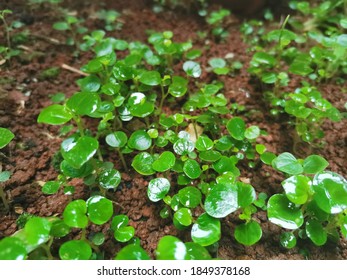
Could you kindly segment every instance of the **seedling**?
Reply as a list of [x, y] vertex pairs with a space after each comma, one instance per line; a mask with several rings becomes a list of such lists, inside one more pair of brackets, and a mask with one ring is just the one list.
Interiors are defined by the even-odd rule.
[[229, 32], [227, 31], [225, 27], [225, 23], [227, 18], [231, 14], [229, 10], [225, 9], [219, 9], [221, 10], [211, 12], [206, 18], [207, 23], [212, 26], [212, 30], [211, 32], [214, 37], [218, 39], [224, 40], [225, 38], [229, 36]]
[[99, 11], [98, 11], [96, 15], [97, 15], [98, 19], [103, 20], [105, 23], [105, 30], [108, 31], [120, 30], [122, 28], [123, 24], [123, 23], [120, 19], [121, 14], [118, 12], [114, 10], [101, 10]]
[[295, 158], [292, 154], [288, 153], [281, 154], [272, 161], [272, 166], [276, 169], [290, 176], [282, 182], [285, 193], [272, 195], [268, 202], [268, 218], [273, 223], [291, 231], [284, 233], [281, 237], [281, 244], [287, 248], [291, 248], [295, 246], [297, 235], [301, 238], [309, 238], [315, 245], [320, 246], [324, 245], [330, 236], [334, 241], [339, 234], [338, 229], [346, 239], [347, 180], [340, 175], [330, 171], [324, 171], [328, 164], [325, 159], [317, 155], [312, 155], [303, 160]]

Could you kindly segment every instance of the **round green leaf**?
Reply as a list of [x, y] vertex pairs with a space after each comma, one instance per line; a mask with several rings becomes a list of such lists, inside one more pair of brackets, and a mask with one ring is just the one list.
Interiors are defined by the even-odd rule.
[[69, 24], [66, 22], [55, 22], [52, 27], [53, 27], [53, 29], [61, 31], [69, 30], [70, 28]]
[[276, 158], [276, 155], [270, 152], [263, 152], [265, 153], [261, 154], [260, 158], [262, 162], [268, 165], [271, 165], [273, 160]]
[[158, 244], [156, 251], [157, 260], [184, 260], [186, 257], [186, 253], [187, 255], [185, 244], [177, 238], [169, 235], [162, 238], [161, 238]]
[[243, 140], [245, 137], [246, 126], [244, 120], [238, 117], [233, 117], [227, 124], [227, 129], [230, 134], [234, 139], [239, 140]]
[[74, 114], [83, 116], [84, 115], [88, 115], [92, 114], [97, 110], [100, 103], [100, 99], [99, 95], [95, 93], [85, 92], [78, 92], [80, 93], [76, 93], [71, 97], [70, 97], [66, 104]]
[[220, 220], [217, 219], [210, 216], [206, 213], [200, 215], [197, 220], [195, 224], [193, 226], [191, 232], [191, 237], [194, 242], [201, 245], [202, 246], [207, 246], [211, 245], [215, 243], [220, 240], [221, 234], [221, 229]]
[[304, 160], [303, 167], [303, 172], [309, 174], [315, 174], [319, 172], [322, 172], [329, 164], [325, 159], [320, 156], [316, 155], [310, 155]]
[[140, 130], [133, 132], [128, 141], [128, 146], [132, 149], [134, 149], [142, 151], [147, 150], [152, 144], [152, 140], [146, 131]]
[[0, 260], [23, 260], [26, 258], [27, 252], [25, 248], [25, 244], [19, 239], [15, 237], [4, 237], [0, 242]]
[[340, 175], [336, 173], [327, 171], [316, 174], [313, 180], [312, 185], [315, 192], [314, 200], [315, 200], [319, 208], [320, 208], [327, 213], [334, 214], [340, 213], [346, 209], [347, 209], [347, 180]]
[[188, 226], [191, 225], [192, 221], [192, 214], [190, 209], [186, 208], [181, 208], [175, 212], [174, 217], [178, 223], [184, 226]]
[[117, 148], [121, 148], [125, 146], [128, 140], [128, 138], [126, 134], [122, 131], [117, 131], [107, 135], [105, 139], [107, 144], [112, 147]]
[[42, 192], [45, 194], [54, 194], [58, 191], [60, 187], [60, 183], [56, 181], [49, 181], [45, 183], [42, 188]]
[[82, 200], [74, 200], [68, 204], [64, 210], [63, 215], [64, 221], [67, 225], [71, 227], [84, 228], [86, 227], [88, 223], [88, 219], [86, 215], [87, 211], [86, 201]]
[[83, 136], [79, 138], [76, 136], [68, 138], [62, 142], [61, 147], [61, 152], [63, 157], [67, 162], [70, 165], [74, 168], [79, 169], [94, 156], [99, 146], [98, 141], [94, 138], [87, 136]]
[[221, 218], [225, 217], [239, 208], [238, 201], [238, 195], [236, 187], [227, 185], [217, 184], [212, 187], [210, 191], [207, 195], [205, 201], [205, 209], [208, 214], [213, 217], [217, 218]]
[[197, 179], [201, 175], [202, 171], [198, 162], [194, 160], [190, 159], [188, 159], [184, 164], [183, 169], [184, 173], [191, 179]]
[[46, 242], [49, 239], [50, 235], [51, 224], [47, 219], [38, 217], [32, 217], [25, 225], [24, 230], [26, 238], [26, 240], [30, 245], [37, 246], [41, 244]]
[[122, 242], [127, 242], [132, 238], [133, 238], [135, 233], [135, 229], [131, 226], [124, 226], [122, 227], [121, 227], [117, 230], [114, 233], [114, 237], [117, 241]]
[[195, 187], [188, 186], [180, 190], [179, 189], [178, 196], [180, 201], [182, 205], [189, 208], [193, 208], [197, 207], [200, 203], [202, 198], [202, 194], [201, 194], [200, 190]]
[[204, 161], [207, 162], [215, 162], [219, 160], [222, 156], [220, 152], [212, 150], [207, 150], [209, 151], [204, 151], [199, 153], [199, 158]]
[[143, 72], [139, 79], [141, 83], [142, 83], [149, 86], [156, 86], [160, 84], [161, 82], [161, 77], [159, 72], [155, 71], [147, 71]]
[[260, 240], [262, 235], [262, 231], [261, 227], [258, 223], [254, 221], [250, 221], [250, 222], [236, 226], [234, 234], [236, 240], [240, 243], [247, 246], [250, 246], [256, 243]]
[[311, 182], [310, 178], [300, 174], [301, 175], [295, 175], [287, 179], [282, 182], [282, 185], [286, 193], [287, 198], [292, 202], [296, 204], [305, 204], [307, 201], [310, 194]]
[[283, 232], [280, 237], [280, 241], [281, 245], [285, 248], [290, 249], [296, 246], [296, 240], [297, 242], [295, 235], [291, 232]]
[[94, 224], [101, 225], [105, 223], [112, 217], [113, 213], [113, 206], [112, 201], [109, 200], [104, 197], [97, 195], [89, 198], [86, 203], [87, 205], [87, 211], [90, 221], [94, 223]]
[[222, 151], [227, 151], [231, 149], [233, 145], [233, 141], [232, 143], [230, 136], [223, 136], [216, 142], [215, 146], [217, 150]]
[[202, 135], [197, 140], [195, 144], [198, 151], [206, 151], [212, 149], [214, 144], [212, 140], [209, 137]]
[[239, 171], [238, 170], [233, 161], [233, 160], [228, 157], [224, 156], [222, 156], [219, 160], [213, 163], [213, 169], [220, 174], [222, 174], [226, 172], [231, 172], [235, 174], [238, 174], [237, 176], [239, 175]]
[[291, 175], [295, 175], [299, 174], [303, 172], [303, 168], [300, 162], [291, 154], [287, 152], [281, 154], [276, 158], [272, 161], [272, 166], [276, 169], [283, 172]]
[[211, 58], [208, 62], [211, 67], [214, 68], [224, 68], [226, 65], [226, 61], [222, 58]]
[[12, 173], [9, 171], [3, 171], [1, 172], [0, 173], [0, 183], [6, 182], [11, 177]]
[[212, 259], [209, 253], [206, 248], [205, 248], [199, 244], [192, 242], [187, 242], [185, 244], [187, 252], [186, 260], [210, 260]]
[[80, 240], [72, 240], [66, 242], [60, 247], [59, 251], [59, 255], [62, 260], [89, 260], [92, 254], [92, 250], [89, 244], [84, 241]]
[[[42, 123], [54, 125], [61, 125], [66, 123], [72, 119], [72, 114], [65, 108], [67, 107], [57, 104], [53, 104], [43, 109], [40, 113], [37, 120], [38, 123]], [[2, 139], [1, 134], [1, 130], [0, 133], [0, 139]], [[0, 143], [0, 148], [2, 148], [2, 143]]]
[[113, 220], [112, 218], [111, 228], [115, 231], [122, 227], [124, 227], [128, 225], [129, 219], [126, 215], [121, 214], [121, 215], [114, 216]]
[[160, 155], [158, 159], [153, 162], [152, 167], [155, 171], [162, 172], [164, 172], [168, 170], [174, 166], [176, 161], [176, 157], [175, 156], [172, 152], [166, 151]]
[[164, 178], [155, 178], [150, 181], [147, 192], [148, 196], [151, 201], [155, 202], [159, 201], [164, 198], [169, 191], [170, 189], [170, 183], [168, 179]]
[[254, 202], [256, 198], [256, 194], [254, 188], [249, 184], [244, 183], [240, 182], [237, 182], [237, 183], [238, 203], [239, 207], [244, 208], [250, 205]]
[[142, 152], [135, 156], [134, 160], [133, 158], [132, 166], [139, 174], [144, 175], [151, 175], [155, 173], [155, 171], [152, 167], [154, 160], [152, 156], [152, 155], [146, 152]]
[[271, 222], [277, 225], [287, 229], [296, 229], [300, 228], [304, 221], [303, 213], [300, 208], [296, 207], [294, 203], [290, 202], [284, 194], [278, 194], [271, 196], [267, 204], [268, 212], [268, 217]]
[[102, 245], [103, 244], [105, 240], [105, 235], [101, 232], [97, 232], [99, 233], [94, 234], [91, 239], [91, 240], [93, 243], [94, 244], [98, 246]]
[[192, 61], [186, 61], [183, 65], [183, 69], [189, 77], [190, 76], [196, 78], [200, 77], [202, 73], [202, 71], [199, 63]]
[[93, 170], [92, 164], [89, 162], [88, 162], [80, 167], [82, 168], [77, 169], [69, 165], [66, 160], [63, 160], [60, 165], [60, 169], [63, 174], [68, 177], [73, 178], [83, 178], [91, 174]]
[[251, 126], [249, 127], [245, 130], [245, 134], [244, 134], [247, 139], [252, 140], [257, 138], [260, 134], [260, 130], [258, 126]]
[[138, 245], [136, 244], [130, 244], [121, 249], [115, 258], [115, 260], [150, 260], [150, 258], [146, 251]]
[[187, 79], [184, 78], [179, 76], [176, 76], [172, 77], [172, 82], [169, 87], [168, 91], [172, 96], [176, 97], [180, 97], [184, 95], [187, 91], [188, 87], [187, 86], [188, 82]]
[[101, 83], [100, 78], [95, 75], [90, 75], [86, 77], [78, 80], [77, 83], [80, 86], [81, 90], [82, 91], [92, 93], [92, 92], [96, 92], [100, 89], [101, 85]]
[[58, 219], [52, 223], [52, 226], [50, 231], [50, 235], [55, 236], [53, 237], [58, 237], [58, 238], [66, 236], [70, 231], [70, 227], [62, 220]]
[[312, 219], [306, 222], [306, 233], [307, 235], [316, 246], [320, 246], [324, 245], [327, 241], [327, 233], [320, 222]]
[[114, 169], [110, 169], [112, 170], [108, 170], [102, 171], [99, 175], [99, 183], [102, 188], [107, 189], [115, 189], [120, 184], [121, 180], [121, 175], [119, 171]]
[[176, 154], [181, 155], [185, 155], [193, 151], [195, 147], [195, 143], [189, 140], [184, 138], [180, 138], [174, 143], [173, 148]]

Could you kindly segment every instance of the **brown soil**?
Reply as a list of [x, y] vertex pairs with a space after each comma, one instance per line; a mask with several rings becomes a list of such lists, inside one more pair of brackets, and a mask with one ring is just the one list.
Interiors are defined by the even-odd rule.
[[[17, 229], [16, 220], [21, 213], [25, 212], [41, 216], [60, 215], [70, 198], [61, 192], [51, 196], [42, 194], [39, 181], [55, 180], [57, 174], [52, 165], [52, 159], [62, 140], [58, 135], [58, 127], [37, 124], [36, 119], [41, 109], [50, 104], [50, 95], [59, 92], [64, 92], [69, 96], [79, 89], [75, 83], [79, 75], [62, 69], [56, 80], [40, 80], [40, 72], [51, 67], [59, 67], [64, 63], [79, 69], [91, 56], [83, 53], [79, 58], [73, 57], [73, 48], [62, 45], [56, 45], [44, 38], [54, 38], [64, 41], [62, 33], [52, 30], [51, 26], [56, 19], [53, 11], [44, 7], [33, 11], [27, 8], [21, 0], [5, 1], [5, 7], [14, 10], [13, 19], [20, 19], [28, 24], [25, 28], [29, 29], [32, 35], [24, 45], [29, 49], [23, 53], [27, 56], [36, 52], [42, 53], [28, 61], [25, 57], [12, 60], [10, 67], [3, 67], [0, 71], [0, 126], [10, 128], [16, 136], [9, 146], [2, 150], [1, 160], [4, 168], [13, 172], [11, 179], [4, 186], [10, 201], [10, 213], [6, 213], [4, 207], [0, 203], [0, 238], [13, 234]], [[134, 40], [146, 41], [146, 30], [172, 30], [177, 41], [193, 40], [194, 46], [204, 48], [204, 54], [200, 61], [205, 68], [209, 58], [222, 57], [229, 53], [233, 53], [236, 59], [248, 66], [251, 56], [246, 50], [247, 46], [243, 43], [239, 28], [241, 20], [235, 17], [229, 28], [230, 35], [226, 42], [216, 44], [213, 40], [201, 41], [195, 33], [200, 30], [206, 30], [207, 26], [201, 18], [194, 14], [178, 13], [168, 11], [158, 14], [153, 13], [147, 1], [121, 0], [119, 1], [106, 1], [105, 5], [85, 1], [83, 5], [75, 3], [83, 1], [66, 1], [66, 6], [79, 12], [80, 16], [86, 17], [94, 10], [104, 7], [122, 12], [124, 23], [122, 30], [108, 33], [109, 35], [129, 41]], [[309, 252], [308, 259], [347, 259], [347, 242], [341, 239], [338, 245], [330, 243], [322, 247], [315, 247], [309, 242], [301, 241], [295, 249], [285, 250], [279, 244], [280, 228], [268, 222], [264, 212], [259, 212], [256, 217], [263, 227], [263, 237], [257, 245], [249, 247], [242, 246], [235, 241], [232, 232], [238, 220], [236, 212], [223, 220], [222, 227], [223, 232], [217, 256], [223, 259], [305, 259], [303, 252]], [[122, 174], [123, 180], [117, 191], [108, 195], [117, 203], [116, 212], [127, 214], [144, 248], [152, 255], [160, 238], [165, 235], [175, 235], [185, 241], [189, 241], [189, 232], [178, 231], [169, 219], [161, 219], [159, 215], [162, 203], [153, 204], [147, 199], [146, 190], [150, 178], [144, 178], [134, 172]], [[221, 77], [225, 85], [225, 94], [230, 101], [245, 105], [247, 110], [252, 110], [252, 114], [243, 116], [248, 123], [257, 125], [270, 133], [259, 140], [271, 151], [278, 153], [286, 151], [292, 152], [292, 141], [293, 128], [270, 116], [260, 94], [250, 82], [245, 66], [238, 75]], [[326, 144], [323, 148], [313, 151], [329, 160], [331, 171], [347, 176], [347, 119], [337, 123], [325, 122], [324, 127]], [[265, 192], [269, 195], [281, 191], [280, 181], [284, 178], [264, 165], [250, 170], [245, 166], [240, 166], [242, 176], [250, 179], [257, 192]], [[342, 111], [346, 101], [346, 94], [342, 92], [341, 87], [331, 84], [326, 84], [319, 87], [326, 98]], [[102, 247], [108, 259], [112, 259], [122, 246], [114, 240], [108, 226], [94, 227], [90, 231], [102, 230], [108, 238]], [[72, 199], [87, 199], [91, 193], [79, 180], [75, 180], [76, 192]], [[88, 20], [88, 29], [93, 30], [103, 27], [99, 21]], [[205, 71], [200, 80], [207, 82], [217, 78], [212, 74]], [[309, 153], [304, 146], [296, 156], [303, 158]], [[122, 168], [119, 162], [115, 162], [116, 167]]]

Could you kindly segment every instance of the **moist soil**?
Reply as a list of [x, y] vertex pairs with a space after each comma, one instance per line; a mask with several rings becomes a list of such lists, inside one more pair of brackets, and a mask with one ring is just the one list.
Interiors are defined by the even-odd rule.
[[[28, 8], [24, 0], [4, 1], [0, 4], [0, 10], [7, 8], [15, 12], [9, 19], [18, 19], [27, 24], [24, 28], [30, 30], [29, 40], [22, 44], [22, 56], [11, 60], [11, 64], [0, 69], [0, 126], [9, 128], [16, 136], [7, 148], [1, 150], [0, 159], [4, 170], [9, 170], [14, 173], [11, 178], [5, 185], [6, 194], [10, 202], [10, 211], [6, 212], [0, 203], [0, 238], [13, 234], [18, 228], [16, 221], [20, 214], [27, 213], [44, 217], [61, 215], [68, 202], [72, 199], [87, 199], [90, 195], [90, 190], [79, 180], [72, 181], [76, 191], [71, 198], [61, 191], [54, 195], [44, 195], [41, 190], [42, 182], [56, 179], [58, 173], [54, 168], [54, 154], [60, 149], [59, 127], [37, 124], [36, 120], [41, 109], [51, 104], [50, 96], [60, 91], [69, 96], [79, 90], [75, 82], [81, 75], [61, 68], [62, 63], [78, 69], [91, 58], [91, 54], [83, 53], [78, 57], [73, 56], [74, 48], [64, 45], [64, 33], [52, 30], [52, 25], [57, 19], [53, 9], [43, 6], [35, 10]], [[101, 8], [114, 9], [122, 13], [123, 28], [109, 33], [109, 36], [130, 41], [147, 41], [146, 30], [162, 31], [169, 30], [173, 31], [177, 42], [192, 40], [194, 47], [204, 49], [203, 55], [199, 60], [205, 70], [211, 57], [224, 57], [230, 53], [245, 65], [238, 74], [218, 77], [225, 84], [224, 95], [233, 103], [244, 105], [250, 114], [238, 113], [250, 124], [254, 124], [267, 131], [269, 135], [260, 137], [259, 143], [265, 144], [269, 151], [277, 153], [291, 152], [301, 159], [312, 153], [321, 155], [330, 162], [329, 169], [346, 177], [347, 173], [347, 119], [338, 123], [326, 122], [323, 127], [326, 145], [321, 148], [310, 149], [303, 144], [293, 152], [293, 147], [295, 131], [281, 118], [275, 118], [269, 114], [269, 109], [262, 99], [262, 95], [246, 71], [251, 57], [239, 31], [243, 18], [234, 16], [228, 27], [230, 35], [224, 42], [215, 42], [214, 38], [200, 39], [196, 31], [209, 29], [204, 20], [195, 13], [182, 10], [154, 13], [151, 4], [144, 1], [128, 0], [110, 1], [99, 3], [84, 1], [65, 1], [64, 6], [72, 11], [78, 11], [78, 15], [87, 19], [86, 24], [90, 31], [104, 27], [102, 22], [91, 18], [92, 14]], [[222, 220], [222, 238], [215, 256], [222, 259], [286, 260], [299, 259], [347, 259], [347, 242], [342, 239], [337, 243], [329, 242], [320, 248], [307, 241], [299, 241], [295, 249], [287, 250], [280, 246], [278, 237], [283, 230], [267, 221], [266, 212], [260, 211], [255, 217], [263, 229], [263, 237], [256, 245], [246, 247], [236, 242], [232, 234], [238, 222], [238, 213], [234, 213]], [[151, 203], [147, 197], [147, 186], [151, 177], [143, 177], [131, 169], [128, 173], [122, 173], [122, 182], [116, 191], [108, 193], [108, 197], [115, 201], [115, 213], [129, 215], [130, 225], [134, 227], [144, 249], [153, 257], [159, 239], [165, 235], [174, 235], [185, 241], [190, 241], [190, 231], [179, 231], [172, 224], [172, 220], [161, 218], [159, 214], [163, 203]], [[258, 193], [264, 192], [270, 195], [283, 191], [281, 185], [282, 175], [263, 165], [259, 164], [252, 170], [245, 165], [238, 166], [242, 173], [241, 177], [250, 181]], [[320, 92], [342, 112], [347, 98], [341, 87], [331, 83], [326, 83], [319, 86]], [[109, 229], [110, 225], [92, 226], [87, 229], [91, 232], [103, 231], [107, 239], [101, 248], [105, 253], [105, 259], [112, 259], [123, 245], [115, 241]], [[41, 72], [52, 67], [57, 67], [61, 70], [55, 79], [43, 79]], [[212, 72], [203, 71], [200, 81], [206, 83], [217, 78]], [[110, 153], [105, 159], [113, 161], [116, 167], [122, 172], [122, 167], [115, 154]], [[52, 250], [55, 256], [60, 245], [66, 238], [54, 242]], [[77, 238], [80, 233], [76, 231], [67, 238]], [[174, 106], [163, 109], [168, 112], [178, 109]], [[196, 218], [202, 211], [198, 209], [194, 214]], [[299, 81], [294, 81], [293, 88]], [[130, 163], [131, 157], [125, 158]], [[4, 26], [0, 26], [1, 33]]]

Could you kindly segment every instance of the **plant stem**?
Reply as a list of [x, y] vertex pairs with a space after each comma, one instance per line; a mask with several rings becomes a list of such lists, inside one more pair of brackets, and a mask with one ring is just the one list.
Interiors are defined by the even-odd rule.
[[86, 135], [84, 133], [84, 127], [82, 122], [80, 118], [79, 117], [75, 117], [74, 120], [75, 121], [79, 131], [80, 135], [82, 136]]
[[116, 149], [121, 160], [123, 167], [126, 172], [128, 172], [128, 168], [126, 162], [122, 153], [118, 147], [117, 149]]
[[159, 117], [162, 112], [162, 108], [165, 100], [168, 95], [168, 93], [165, 94], [163, 85], [162, 84], [160, 85], [161, 89], [161, 99], [158, 112]]
[[6, 15], [1, 15], [3, 16], [0, 16], [4, 25], [5, 30], [6, 34], [6, 38], [7, 44], [8, 49], [11, 50], [11, 45], [10, 36], [9, 27], [6, 21], [5, 16]]
[[2, 200], [6, 210], [7, 212], [9, 209], [9, 205], [5, 195], [4, 190], [2, 185], [0, 185], [0, 196]]

